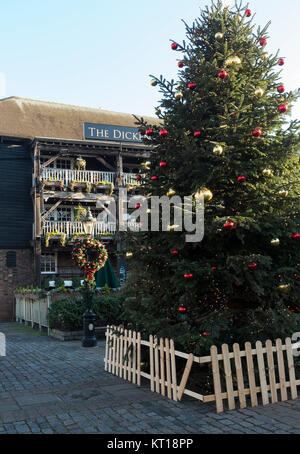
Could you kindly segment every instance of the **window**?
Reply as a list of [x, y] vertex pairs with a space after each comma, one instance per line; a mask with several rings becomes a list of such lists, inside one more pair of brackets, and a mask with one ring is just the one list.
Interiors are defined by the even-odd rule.
[[[72, 169], [73, 165], [73, 160], [71, 159], [56, 159], [56, 160], [48, 165], [47, 168], [64, 169]], [[48, 157], [41, 157], [40, 159], [42, 165], [50, 159], [49, 155]]]
[[[69, 207], [58, 207], [52, 212], [47, 216], [46, 220], [51, 221], [60, 222], [58, 221], [65, 222], [69, 221], [68, 222], [72, 221], [72, 209]], [[51, 207], [51, 205], [47, 205], [44, 209], [49, 210]]]
[[53, 274], [57, 273], [57, 255], [55, 254], [43, 254], [45, 255], [41, 255], [41, 274]]

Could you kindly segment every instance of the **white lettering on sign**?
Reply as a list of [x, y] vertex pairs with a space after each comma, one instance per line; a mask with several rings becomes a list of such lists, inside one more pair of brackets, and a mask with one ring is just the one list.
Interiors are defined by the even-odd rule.
[[113, 131], [114, 135], [114, 137], [113, 135], [114, 139], [120, 139], [121, 137], [121, 132], [119, 130], [115, 130]]

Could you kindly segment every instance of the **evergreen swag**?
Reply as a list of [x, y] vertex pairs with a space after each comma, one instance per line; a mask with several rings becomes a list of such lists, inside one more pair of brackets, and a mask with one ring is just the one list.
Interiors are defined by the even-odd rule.
[[205, 234], [202, 243], [185, 243], [185, 232], [143, 232], [127, 237], [128, 248], [134, 254], [130, 262], [131, 279], [127, 287], [132, 296], [126, 300], [124, 317], [130, 325], [140, 331], [174, 338], [178, 345], [188, 351], [203, 353], [209, 345], [290, 336], [300, 328], [299, 299], [300, 290], [299, 223], [300, 216], [299, 131], [300, 121], [286, 121], [294, 101], [299, 97], [299, 91], [287, 93], [278, 76], [285, 59], [266, 53], [268, 26], [254, 30], [253, 17], [242, 4], [235, 4], [232, 10], [214, 2], [206, 8], [191, 26], [186, 25], [187, 42], [180, 44], [173, 42], [171, 46], [179, 57], [179, 73], [177, 82], [151, 76], [151, 86], [158, 86], [163, 96], [157, 111], [162, 125], [149, 125], [142, 119], [137, 119], [145, 143], [152, 145], [151, 166], [144, 168], [141, 189], [144, 194], [163, 195], [175, 193], [183, 198], [204, 187], [212, 193], [205, 203]]
[[76, 242], [72, 251], [72, 259], [80, 268], [84, 270], [85, 274], [87, 280], [92, 281], [94, 280], [94, 274], [102, 268], [105, 264], [108, 257], [108, 253], [103, 244], [99, 241], [95, 239], [91, 238], [85, 238]]

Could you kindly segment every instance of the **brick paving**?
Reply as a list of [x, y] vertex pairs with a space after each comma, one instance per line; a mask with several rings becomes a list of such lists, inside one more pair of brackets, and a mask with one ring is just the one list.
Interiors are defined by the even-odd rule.
[[138, 387], [109, 374], [104, 371], [104, 357], [105, 341], [100, 341], [97, 347], [92, 349], [84, 349], [79, 342], [62, 342], [48, 337], [16, 323], [0, 323], [0, 332], [6, 333], [7, 349], [7, 357], [0, 357], [0, 434], [162, 434], [300, 434], [300, 400], [290, 401], [233, 411], [227, 411], [220, 415], [216, 414], [214, 404], [205, 404], [187, 397], [181, 402], [174, 402], [150, 391], [147, 387]]

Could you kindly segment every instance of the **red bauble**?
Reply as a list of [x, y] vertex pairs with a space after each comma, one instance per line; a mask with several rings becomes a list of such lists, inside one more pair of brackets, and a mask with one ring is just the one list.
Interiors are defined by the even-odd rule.
[[188, 87], [190, 90], [194, 90], [196, 88], [196, 84], [194, 83], [190, 83], [189, 82]]
[[152, 176], [152, 181], [154, 181], [158, 180], [158, 177], [156, 176]]
[[179, 312], [183, 314], [187, 312], [187, 308], [185, 306], [181, 305], [178, 309]]
[[160, 167], [162, 168], [166, 168], [167, 164], [165, 161], [161, 161], [163, 162], [160, 162]]
[[139, 132], [140, 135], [143, 136], [145, 135], [145, 130], [144, 129], [140, 129]]
[[146, 130], [146, 134], [148, 137], [152, 136], [154, 132], [153, 129], [150, 128]]
[[238, 178], [238, 182], [245, 182], [246, 180], [247, 179], [243, 176], [239, 176]]
[[225, 230], [230, 230], [234, 229], [235, 225], [235, 222], [234, 224], [231, 220], [230, 222], [224, 224], [223, 226]]
[[194, 131], [194, 136], [195, 138], [199, 138], [201, 135], [201, 131], [196, 131], [195, 133]]
[[292, 239], [295, 240], [300, 240], [300, 233], [296, 232], [296, 233], [292, 235]]
[[279, 65], [281, 66], [285, 64], [285, 60], [282, 58], [281, 57], [278, 61], [278, 65]]
[[248, 268], [253, 271], [254, 270], [258, 269], [257, 268], [257, 263], [256, 262], [252, 262], [252, 263], [248, 265]]
[[245, 16], [248, 17], [250, 17], [252, 14], [251, 10], [249, 9], [248, 8], [245, 12]]
[[164, 130], [161, 130], [159, 134], [160, 134], [161, 137], [167, 137], [168, 135], [168, 131], [166, 129], [162, 129]]
[[183, 68], [184, 66], [184, 62], [180, 61], [179, 63], [178, 61], [178, 66], [179, 68]]
[[262, 38], [260, 41], [260, 45], [263, 46], [265, 46], [267, 43], [267, 39], [266, 38]]
[[262, 130], [261, 129], [257, 129], [257, 130], [252, 131], [252, 135], [255, 137], [260, 137], [262, 133]]
[[277, 91], [280, 93], [284, 93], [285, 91], [284, 85], [281, 85], [277, 87]]
[[178, 44], [176, 43], [172, 43], [171, 47], [173, 51], [174, 50], [177, 50], [178, 46]]
[[285, 113], [287, 112], [288, 108], [285, 104], [281, 104], [278, 108], [278, 111], [281, 113]]
[[171, 252], [172, 256], [178, 256], [179, 255], [179, 251], [178, 250], [174, 250]]
[[136, 174], [136, 179], [139, 180], [143, 177], [139, 174], [137, 176]]
[[222, 71], [220, 71], [218, 75], [219, 78], [224, 79], [228, 76], [228, 73], [224, 70]]
[[189, 281], [193, 280], [194, 275], [192, 273], [190, 274], [185, 274], [184, 277], [187, 281]]
[[217, 270], [217, 267], [214, 266], [210, 268], [214, 271]]
[[140, 207], [143, 206], [139, 203], [136, 204], [136, 209], [142, 208]]
[[237, 288], [241, 285], [237, 282], [234, 282], [234, 286]]

